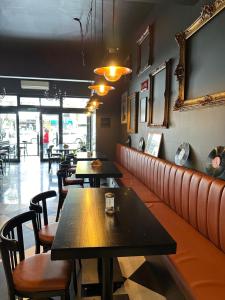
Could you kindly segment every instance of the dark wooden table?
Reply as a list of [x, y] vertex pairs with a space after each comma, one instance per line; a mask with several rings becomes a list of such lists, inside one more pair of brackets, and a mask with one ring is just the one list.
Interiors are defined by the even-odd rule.
[[[176, 243], [158, 221], [150, 212], [132, 189], [126, 188], [111, 189], [107, 188], [95, 189], [91, 188], [79, 189], [69, 190], [65, 201], [58, 227], [51, 251], [51, 258], [54, 260], [60, 260], [82, 258], [102, 258], [102, 279], [103, 283], [102, 294], [102, 299], [107, 300], [115, 299], [112, 294], [113, 286], [113, 258], [117, 257], [126, 256], [160, 255], [176, 253]], [[115, 195], [115, 205], [118, 209], [114, 215], [108, 216], [105, 212], [105, 192], [113, 192]]]
[[79, 178], [90, 178], [90, 179], [93, 183], [92, 187], [100, 187], [100, 178], [121, 178], [122, 174], [116, 167], [113, 163], [112, 161], [102, 161], [102, 165], [93, 167], [90, 161], [79, 161], [77, 162], [76, 173], [76, 177]]
[[61, 152], [68, 153], [71, 151], [75, 151], [80, 147], [76, 144], [66, 144], [69, 146], [66, 148], [65, 149], [64, 144], [59, 144], [56, 146], [54, 146], [52, 150], [57, 152]]
[[98, 159], [101, 160], [107, 160], [107, 157], [102, 153], [94, 151], [92, 151], [90, 156], [88, 156], [88, 152], [77, 152], [76, 159], [79, 161], [90, 161]]

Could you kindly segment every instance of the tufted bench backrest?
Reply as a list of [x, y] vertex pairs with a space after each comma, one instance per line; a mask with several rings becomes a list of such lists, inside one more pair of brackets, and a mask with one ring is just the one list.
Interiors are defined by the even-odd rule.
[[136, 177], [143, 183], [173, 210], [190, 224], [203, 235], [214, 243], [220, 249], [225, 253], [225, 181], [208, 176], [203, 173], [183, 167], [181, 167], [166, 161], [135, 150], [119, 144], [117, 144], [116, 153], [116, 161], [120, 164]]

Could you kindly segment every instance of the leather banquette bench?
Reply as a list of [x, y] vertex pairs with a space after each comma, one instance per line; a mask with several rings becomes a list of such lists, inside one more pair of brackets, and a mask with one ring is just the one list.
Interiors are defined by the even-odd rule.
[[120, 185], [132, 187], [148, 208], [155, 216], [177, 242], [177, 253], [164, 258], [170, 267], [170, 270], [176, 280], [182, 285], [189, 295], [188, 299], [209, 300], [225, 300], [225, 185], [225, 181], [210, 177], [200, 172], [175, 165], [167, 161], [157, 158], [118, 144], [116, 150], [116, 165], [123, 172], [123, 177], [119, 181]]

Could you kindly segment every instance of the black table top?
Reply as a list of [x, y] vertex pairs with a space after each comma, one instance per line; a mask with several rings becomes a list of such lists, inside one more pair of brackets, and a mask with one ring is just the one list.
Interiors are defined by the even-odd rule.
[[53, 151], [57, 151], [61, 152], [66, 151], [73, 151], [78, 149], [80, 147], [76, 144], [67, 144], [68, 148], [67, 146], [65, 149], [64, 144], [58, 144], [58, 145], [53, 147]]
[[[52, 246], [51, 253], [52, 259], [64, 259], [85, 258], [104, 257], [133, 256], [170, 254], [176, 252], [176, 243], [158, 221], [150, 212], [132, 189], [126, 188], [120, 188], [116, 189], [108, 188], [78, 188], [69, 191], [65, 201], [55, 238]], [[110, 216], [105, 213], [105, 192], [113, 192], [115, 195], [115, 206], [120, 209], [114, 215]]]
[[88, 152], [77, 152], [76, 159], [79, 161], [84, 160], [89, 161], [98, 159], [103, 160], [107, 160], [107, 157], [102, 153], [94, 151], [92, 151], [90, 156], [88, 156]]
[[102, 165], [93, 167], [90, 161], [79, 161], [77, 162], [76, 173], [76, 177], [81, 178], [97, 178], [95, 177], [104, 178], [110, 178], [110, 177], [114, 178], [118, 178], [122, 177], [122, 174], [113, 163], [112, 161], [102, 161]]

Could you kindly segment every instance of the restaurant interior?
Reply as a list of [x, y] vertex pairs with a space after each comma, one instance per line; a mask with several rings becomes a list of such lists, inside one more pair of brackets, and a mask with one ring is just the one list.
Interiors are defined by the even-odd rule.
[[225, 0], [17, 0], [0, 2], [0, 300], [31, 299], [102, 300], [225, 300], [225, 116], [224, 61], [225, 43], [223, 32], [225, 24]]

